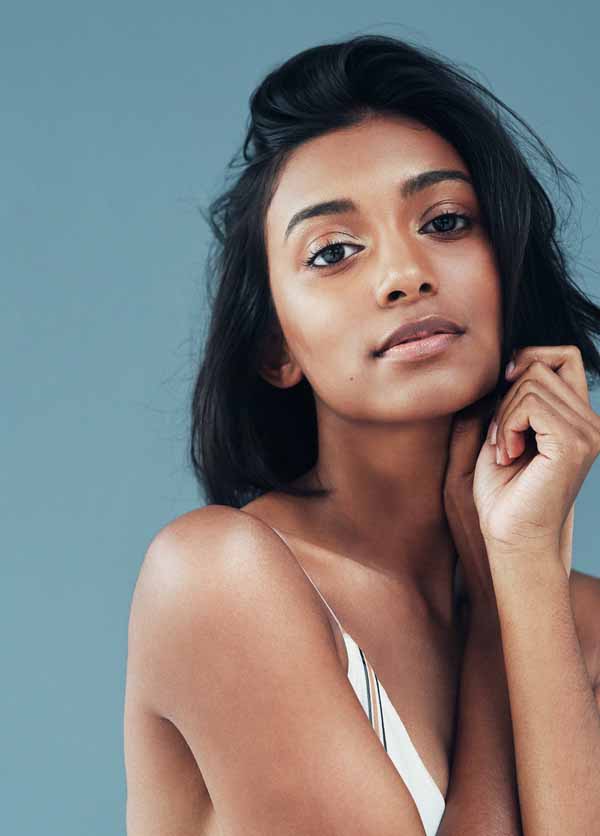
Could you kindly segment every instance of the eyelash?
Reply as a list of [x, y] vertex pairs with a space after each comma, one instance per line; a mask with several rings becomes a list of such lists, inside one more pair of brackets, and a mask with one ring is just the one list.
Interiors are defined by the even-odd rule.
[[[354, 247], [359, 245], [344, 241], [332, 239], [333, 240], [327, 240], [325, 245], [306, 259], [302, 261], [303, 265], [312, 269], [325, 269], [328, 267], [333, 267], [348, 259], [343, 259], [337, 262], [325, 265], [318, 265], [314, 264], [315, 260], [324, 252], [336, 245]], [[466, 224], [461, 230], [439, 231], [434, 234], [445, 236], [451, 236], [473, 227], [473, 220], [470, 216], [463, 213], [449, 212], [444, 212], [429, 221], [425, 226], [427, 226], [440, 218], [447, 217], [454, 217], [462, 219]]]

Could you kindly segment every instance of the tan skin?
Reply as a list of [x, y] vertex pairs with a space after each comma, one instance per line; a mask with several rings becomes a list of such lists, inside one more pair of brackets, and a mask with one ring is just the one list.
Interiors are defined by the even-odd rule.
[[[441, 490], [453, 413], [481, 397], [495, 385], [498, 371], [502, 322], [500, 287], [492, 249], [477, 219], [479, 210], [474, 188], [460, 180], [446, 180], [404, 199], [400, 195], [400, 182], [430, 168], [468, 171], [455, 150], [438, 135], [411, 122], [379, 118], [358, 127], [328, 134], [300, 148], [287, 164], [267, 214], [267, 246], [272, 293], [285, 339], [285, 356], [275, 358], [273, 370], [264, 372], [274, 386], [293, 386], [306, 375], [316, 396], [320, 452], [318, 466], [301, 481], [313, 485], [315, 475], [336, 491], [331, 500], [295, 504], [309, 531], [320, 530], [319, 543], [356, 561], [368, 572], [364, 577], [384, 579], [423, 601], [446, 621], [450, 620], [455, 556], [442, 504]], [[389, 363], [373, 356], [374, 347], [393, 329], [405, 321], [432, 313], [450, 316], [467, 331], [444, 355], [414, 363]], [[360, 206], [360, 212], [312, 218], [295, 228], [285, 243], [284, 232], [291, 215], [311, 203], [349, 195]], [[345, 243], [344, 261], [319, 270], [304, 267], [301, 260], [333, 238]], [[453, 234], [437, 232], [430, 220], [449, 211], [468, 214], [475, 222], [469, 231], [457, 217]]]
[[[274, 386], [294, 386], [305, 374], [315, 394], [320, 442], [319, 464], [299, 482], [314, 486], [316, 474], [336, 491], [330, 499], [314, 501], [268, 496], [244, 508], [293, 535], [307, 562], [311, 559], [301, 541], [317, 544], [329, 557], [310, 563], [311, 574], [348, 631], [364, 650], [412, 731], [414, 741], [442, 790], [447, 786], [458, 656], [453, 613], [453, 587], [456, 553], [441, 499], [452, 414], [481, 397], [495, 385], [500, 355], [501, 318], [500, 287], [491, 246], [477, 220], [479, 209], [474, 188], [461, 180], [446, 180], [404, 199], [400, 194], [400, 182], [430, 168], [469, 172], [455, 150], [436, 134], [408, 121], [377, 119], [350, 130], [328, 134], [300, 148], [286, 166], [268, 211], [266, 227], [271, 289], [285, 339], [284, 355], [275, 355], [265, 375]], [[413, 363], [386, 363], [372, 353], [385, 336], [402, 321], [437, 312], [455, 320], [467, 331], [447, 353]], [[296, 227], [285, 242], [285, 230], [291, 215], [309, 204], [350, 195], [361, 212], [312, 218]], [[348, 244], [339, 264], [311, 270], [301, 262], [334, 238]], [[454, 234], [438, 233], [430, 221], [449, 210], [474, 218], [471, 230], [456, 217]], [[407, 692], [405, 672], [410, 662], [413, 673], [410, 697]], [[393, 643], [381, 640], [391, 634], [400, 637]], [[427, 704], [421, 698], [423, 692], [433, 695]], [[375, 610], [379, 613], [376, 623], [368, 615]], [[364, 601], [359, 611], [353, 602]]]
[[[334, 488], [328, 499], [303, 499], [270, 492], [239, 511], [280, 530], [297, 561], [305, 568], [374, 667], [439, 789], [446, 795], [450, 779], [458, 676], [464, 637], [454, 604], [457, 549], [464, 551], [465, 567], [480, 567], [466, 578], [468, 590], [490, 594], [489, 575], [481, 572], [483, 548], [469, 481], [457, 479], [452, 513], [445, 492], [453, 416], [483, 398], [495, 386], [499, 371], [502, 321], [500, 283], [492, 248], [479, 221], [479, 204], [473, 187], [460, 179], [444, 180], [403, 198], [400, 183], [422, 171], [448, 169], [470, 174], [454, 148], [433, 132], [411, 120], [377, 117], [361, 125], [322, 136], [297, 149], [284, 167], [266, 217], [266, 237], [271, 289], [282, 332], [273, 335], [262, 375], [274, 386], [291, 387], [306, 376], [316, 396], [320, 460], [297, 484]], [[129, 736], [128, 784], [140, 817], [156, 823], [156, 833], [219, 834], [212, 806], [194, 756], [179, 731], [154, 708], [153, 693], [133, 683], [128, 688], [125, 726]], [[435, 312], [455, 320], [466, 330], [445, 352], [418, 362], [386, 362], [372, 355], [376, 347], [398, 324]], [[600, 600], [597, 579], [571, 571], [573, 606], [590, 676], [596, 676], [595, 635], [590, 613]], [[286, 241], [285, 230], [292, 215], [308, 205], [340, 197], [352, 198], [358, 211], [317, 216], [297, 225]], [[466, 471], [478, 451], [474, 433], [454, 461]], [[343, 243], [316, 258], [324, 269], [311, 269], [301, 262], [330, 241]], [[345, 646], [334, 621], [325, 607], [344, 672], [347, 665]], [[459, 218], [446, 225], [430, 222], [446, 211], [470, 216], [470, 228]], [[174, 524], [193, 527], [201, 510], [180, 517]], [[157, 804], [157, 787], [162, 797], [178, 798], [168, 810]]]

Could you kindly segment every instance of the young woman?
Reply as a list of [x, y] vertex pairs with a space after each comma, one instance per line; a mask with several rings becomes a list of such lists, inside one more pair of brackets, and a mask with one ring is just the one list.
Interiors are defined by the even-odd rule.
[[432, 52], [385, 36], [362, 36], [305, 50], [270, 73], [251, 96], [251, 122], [235, 181], [212, 205], [209, 217], [217, 248], [208, 265], [218, 284], [193, 400], [191, 454], [209, 504], [169, 522], [150, 543], [135, 590], [130, 619], [125, 715], [128, 836], [297, 836], [409, 836], [441, 834], [592, 834], [600, 818], [600, 703], [599, 694], [600, 580], [571, 570], [574, 499], [600, 448], [600, 419], [590, 406], [587, 375], [600, 377], [600, 356], [592, 338], [600, 333], [600, 309], [573, 283], [552, 204], [519, 145], [517, 124], [557, 177], [569, 176], [524, 121], [472, 78]]

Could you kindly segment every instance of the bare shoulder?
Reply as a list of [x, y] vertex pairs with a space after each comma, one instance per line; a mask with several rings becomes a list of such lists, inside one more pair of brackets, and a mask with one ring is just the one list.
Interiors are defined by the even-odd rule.
[[588, 671], [593, 683], [597, 684], [600, 679], [600, 578], [577, 570], [572, 570], [570, 574], [570, 592], [573, 611], [578, 635]]
[[236, 508], [214, 504], [192, 510], [172, 520], [155, 534], [146, 551], [139, 575], [134, 596], [142, 597], [150, 587], [159, 592], [165, 600], [172, 594], [176, 596], [187, 588], [198, 591], [202, 587], [207, 598], [216, 590], [217, 580], [223, 582], [228, 574], [271, 568], [269, 564], [284, 554], [295, 560], [292, 553], [282, 539], [266, 524]]
[[[214, 804], [214, 781], [207, 785], [207, 746], [197, 744], [193, 713], [203, 708], [202, 698], [213, 696], [203, 714], [209, 718], [214, 707], [226, 707], [228, 696], [225, 689], [218, 691], [224, 659], [231, 660], [223, 673], [231, 681], [238, 670], [242, 686], [243, 664], [234, 662], [244, 647], [243, 640], [232, 646], [231, 626], [242, 621], [246, 605], [253, 597], [248, 561], [264, 567], [270, 556], [285, 560], [286, 544], [273, 532], [243, 513], [226, 506], [207, 506], [177, 517], [153, 536], [143, 560], [133, 594], [128, 629], [127, 664], [124, 710], [124, 747], [127, 787], [127, 833], [131, 836], [153, 833], [215, 834], [219, 831]], [[244, 631], [234, 627], [233, 633], [249, 639], [252, 635], [252, 616], [248, 612]], [[269, 616], [264, 594], [259, 615], [268, 622]], [[231, 689], [234, 700], [239, 698], [240, 687]], [[268, 589], [267, 580], [262, 577], [263, 591]], [[208, 677], [214, 687], [205, 684]]]
[[[175, 554], [191, 558], [195, 564], [199, 564], [213, 546], [222, 546], [228, 542], [234, 542], [237, 537], [245, 537], [255, 535], [259, 532], [267, 533], [272, 530], [258, 519], [230, 506], [214, 504], [194, 509], [175, 518], [157, 532], [149, 544], [143, 565], [167, 561]], [[273, 532], [273, 542], [281, 541], [279, 537]]]
[[176, 594], [183, 592], [185, 587], [199, 591], [201, 587], [206, 599], [218, 594], [218, 588], [233, 580], [237, 580], [236, 602], [241, 605], [247, 594], [248, 584], [263, 584], [267, 577], [287, 583], [296, 579], [301, 583], [292, 585], [311, 590], [308, 597], [319, 601], [292, 551], [284, 540], [267, 524], [259, 518], [229, 506], [215, 504], [192, 510], [172, 520], [153, 537], [146, 551], [135, 589], [154, 585], [165, 598], [171, 591]]
[[213, 505], [180, 516], [158, 532], [147, 550], [133, 597], [129, 629], [128, 678], [135, 692], [156, 715], [167, 719], [176, 728], [202, 776], [219, 824], [229, 833], [261, 834], [277, 832], [281, 836], [348, 833], [348, 821], [364, 836], [423, 833], [416, 804], [378, 738], [339, 663], [334, 637], [318, 596], [286, 543], [265, 523], [237, 509]]
[[245, 632], [259, 619], [267, 624], [272, 610], [281, 605], [281, 596], [275, 591], [283, 586], [298, 596], [309, 617], [311, 613], [328, 625], [312, 589], [308, 589], [304, 574], [288, 546], [271, 528], [260, 520], [235, 508], [222, 505], [207, 505], [184, 514], [172, 520], [153, 537], [146, 551], [133, 594], [129, 624], [129, 653], [133, 669], [136, 652], [143, 660], [143, 669], [146, 680], [142, 685], [149, 707], [166, 718], [173, 701], [171, 686], [180, 682], [180, 676], [170, 676], [161, 651], [168, 644], [172, 647], [176, 630], [183, 632], [193, 629], [197, 646], [201, 647], [203, 639], [219, 634]]
[[242, 544], [247, 545], [248, 540], [275, 547], [276, 551], [282, 551], [295, 559], [293, 553], [282, 538], [268, 525], [257, 516], [229, 506], [212, 504], [185, 513], [175, 518], [157, 532], [151, 541], [147, 550], [144, 563], [164, 562], [166, 555], [172, 555], [174, 547], [179, 555], [186, 554], [197, 564], [216, 546]]

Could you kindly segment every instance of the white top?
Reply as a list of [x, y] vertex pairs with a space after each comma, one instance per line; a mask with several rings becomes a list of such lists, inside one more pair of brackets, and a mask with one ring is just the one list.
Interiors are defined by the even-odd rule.
[[[435, 836], [445, 809], [445, 798], [426, 767], [411, 739], [400, 717], [364, 653], [352, 637], [348, 634], [312, 579], [297, 561], [340, 627], [348, 655], [348, 678], [357, 697], [369, 719], [374, 731], [414, 799], [427, 836]], [[279, 530], [274, 529], [286, 543], [285, 539]]]

